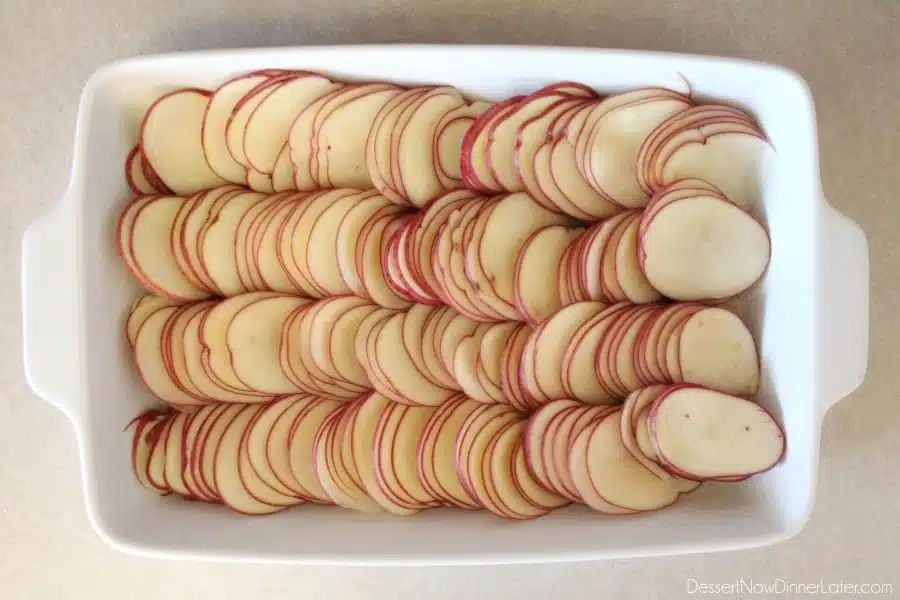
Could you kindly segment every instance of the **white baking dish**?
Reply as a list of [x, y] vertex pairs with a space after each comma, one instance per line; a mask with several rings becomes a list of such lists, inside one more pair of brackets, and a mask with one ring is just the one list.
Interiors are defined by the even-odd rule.
[[[67, 193], [53, 211], [29, 227], [24, 240], [24, 333], [27, 377], [35, 392], [67, 414], [77, 433], [88, 514], [98, 534], [120, 550], [156, 556], [313, 563], [411, 564], [559, 561], [735, 549], [772, 543], [795, 534], [803, 527], [813, 506], [821, 424], [826, 409], [861, 384], [867, 364], [869, 281], [867, 241], [861, 229], [827, 204], [820, 186], [814, 107], [807, 87], [797, 75], [777, 67], [725, 59], [642, 52], [556, 48], [449, 46], [348, 46], [204, 52], [134, 59], [109, 66], [95, 73], [84, 88], [77, 120], [73, 168]], [[303, 506], [265, 519], [242, 517], [216, 506], [157, 497], [136, 485], [129, 464], [129, 438], [121, 432], [128, 420], [154, 402], [132, 368], [121, 328], [127, 308], [139, 291], [120, 263], [113, 242], [114, 223], [127, 197], [122, 165], [147, 105], [160, 94], [178, 86], [213, 87], [227, 76], [266, 67], [307, 68], [353, 78], [382, 79], [402, 83], [447, 83], [475, 95], [499, 99], [559, 80], [576, 80], [608, 92], [649, 85], [680, 87], [688, 80], [696, 94], [738, 104], [756, 115], [777, 150], [777, 159], [762, 181], [764, 212], [772, 238], [772, 262], [759, 293], [744, 309], [760, 344], [764, 377], [761, 399], [785, 425], [789, 445], [785, 461], [770, 472], [739, 485], [707, 485], [668, 510], [624, 518], [606, 517], [575, 506], [531, 522], [507, 522], [489, 515], [442, 509], [407, 518], [372, 518], [333, 508]]]

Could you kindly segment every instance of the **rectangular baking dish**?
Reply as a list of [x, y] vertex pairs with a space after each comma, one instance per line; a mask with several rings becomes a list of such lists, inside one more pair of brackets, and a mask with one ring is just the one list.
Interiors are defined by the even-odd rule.
[[[35, 392], [69, 416], [77, 435], [88, 516], [99, 535], [120, 550], [150, 556], [318, 564], [472, 564], [579, 560], [725, 550], [769, 544], [795, 535], [806, 523], [814, 501], [821, 422], [826, 409], [861, 384], [867, 365], [869, 284], [867, 240], [860, 228], [830, 206], [821, 192], [814, 108], [809, 89], [798, 75], [775, 66], [719, 58], [617, 50], [494, 46], [398, 46], [284, 48], [186, 53], [126, 60], [100, 69], [87, 82], [78, 111], [72, 172], [67, 192], [51, 212], [31, 225], [25, 234], [23, 253], [24, 342], [27, 377]], [[333, 508], [304, 506], [266, 518], [247, 518], [215, 506], [158, 497], [138, 487], [130, 468], [130, 441], [121, 429], [135, 414], [155, 403], [133, 369], [123, 334], [125, 312], [139, 291], [118, 258], [113, 241], [114, 223], [128, 195], [122, 171], [124, 157], [134, 143], [144, 109], [160, 94], [180, 86], [213, 87], [231, 75], [268, 67], [312, 69], [352, 79], [381, 79], [399, 83], [453, 84], [470, 95], [496, 99], [530, 91], [553, 81], [575, 80], [609, 93], [652, 84], [684, 89], [687, 81], [695, 95], [739, 105], [756, 116], [776, 148], [777, 157], [761, 182], [764, 210], [773, 248], [771, 265], [758, 293], [740, 308], [760, 346], [763, 376], [760, 402], [771, 409], [787, 430], [788, 450], [782, 465], [741, 485], [708, 484], [668, 510], [616, 519], [573, 506], [531, 522], [509, 522], [487, 515], [439, 508], [411, 518], [368, 517]]]

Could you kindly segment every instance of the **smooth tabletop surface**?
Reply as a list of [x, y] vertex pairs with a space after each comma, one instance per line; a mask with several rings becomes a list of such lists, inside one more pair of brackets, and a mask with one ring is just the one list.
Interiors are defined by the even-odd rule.
[[[890, 0], [593, 0], [581, 2], [522, 0], [188, 0], [84, 0], [80, 2], [0, 0], [0, 373], [0, 598], [131, 599], [276, 597], [459, 600], [473, 598], [511, 599], [559, 597], [567, 600], [695, 597], [704, 594], [699, 584], [736, 584], [735, 597], [766, 597], [760, 585], [853, 583], [889, 583], [900, 597], [900, 518], [896, 515], [900, 500], [900, 365], [896, 337], [900, 321], [900, 213], [896, 209], [900, 179], [897, 158], [900, 147], [900, 3]], [[84, 511], [75, 436], [64, 416], [30, 392], [23, 374], [20, 287], [21, 238], [25, 227], [58, 200], [67, 184], [78, 95], [91, 72], [111, 60], [142, 54], [195, 49], [368, 42], [515, 43], [631, 48], [725, 55], [780, 63], [798, 71], [810, 84], [818, 111], [823, 187], [832, 204], [861, 224], [869, 237], [872, 270], [871, 341], [868, 378], [858, 391], [831, 409], [824, 420], [817, 505], [807, 528], [794, 539], [770, 548], [710, 555], [575, 564], [433, 569], [315, 568], [160, 561], [127, 556], [111, 550], [92, 532]]]

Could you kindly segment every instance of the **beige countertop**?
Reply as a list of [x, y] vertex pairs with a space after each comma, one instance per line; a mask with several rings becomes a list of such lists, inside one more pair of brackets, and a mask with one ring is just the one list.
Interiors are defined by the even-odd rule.
[[[593, 0], [582, 2], [522, 0], [251, 0], [84, 0], [80, 2], [0, 0], [0, 327], [2, 410], [0, 421], [0, 599], [33, 598], [261, 598], [270, 597], [432, 599], [556, 597], [573, 599], [687, 597], [686, 579], [721, 584], [742, 578], [756, 582], [890, 582], [899, 595], [900, 521], [900, 458], [899, 345], [894, 338], [900, 327], [900, 250], [897, 153], [900, 148], [900, 3], [890, 0], [669, 0]], [[67, 182], [76, 109], [81, 86], [94, 69], [116, 58], [163, 51], [249, 46], [400, 41], [558, 44], [652, 49], [728, 55], [781, 63], [799, 71], [809, 82], [817, 104], [824, 190], [833, 203], [863, 226], [869, 237], [872, 271], [872, 329], [869, 374], [861, 389], [828, 412], [823, 431], [817, 507], [807, 528], [794, 539], [771, 548], [712, 555], [578, 564], [488, 568], [348, 569], [182, 563], [135, 558], [112, 551], [91, 530], [84, 511], [75, 437], [64, 416], [36, 397], [25, 384], [21, 354], [20, 245], [24, 227], [58, 200]]]

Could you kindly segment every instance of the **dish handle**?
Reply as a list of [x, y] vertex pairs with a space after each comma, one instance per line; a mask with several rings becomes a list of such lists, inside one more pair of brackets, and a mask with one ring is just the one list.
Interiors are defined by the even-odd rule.
[[22, 289], [24, 357], [26, 378], [34, 392], [74, 420], [79, 387], [77, 317], [77, 283], [75, 249], [75, 212], [68, 190], [61, 202], [29, 226], [25, 232], [23, 242]]
[[864, 379], [867, 371], [869, 338], [869, 305], [870, 283], [868, 245], [866, 236], [860, 226], [825, 202], [821, 232], [819, 254], [823, 259], [819, 266], [819, 288], [817, 292], [820, 299], [817, 328], [821, 335], [817, 345], [818, 351], [817, 367], [823, 386], [819, 394], [824, 400], [823, 413], [836, 403], [857, 389]]

